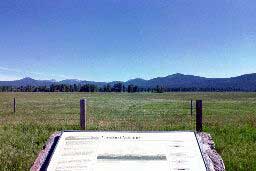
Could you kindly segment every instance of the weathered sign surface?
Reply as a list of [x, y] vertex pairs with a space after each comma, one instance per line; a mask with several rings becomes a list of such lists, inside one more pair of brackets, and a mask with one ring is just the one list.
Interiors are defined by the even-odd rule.
[[126, 171], [131, 170], [135, 171], [140, 170], [154, 171], [157, 170], [165, 171], [178, 170], [201, 171], [206, 171], [205, 164], [194, 132], [113, 132], [89, 132], [84, 131], [80, 132], [63, 132], [56, 146], [47, 168], [48, 171], [61, 170], [68, 170], [109, 171]]

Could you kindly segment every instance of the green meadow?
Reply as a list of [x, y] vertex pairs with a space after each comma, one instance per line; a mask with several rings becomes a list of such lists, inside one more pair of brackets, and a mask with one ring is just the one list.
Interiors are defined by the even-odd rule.
[[[224, 160], [226, 170], [231, 171], [241, 170], [250, 171], [256, 170], [256, 93], [151, 93], [0, 93], [0, 170], [29, 170], [38, 153], [51, 134], [56, 131], [65, 130], [79, 130], [79, 101], [82, 97], [87, 99], [87, 129], [92, 130], [133, 130], [140, 131], [145, 130], [150, 131], [191, 130], [195, 130], [195, 109], [192, 117], [190, 114], [190, 99], [194, 100], [199, 99], [203, 99], [203, 127], [204, 131], [211, 134], [215, 142], [217, 151], [220, 153]], [[12, 103], [15, 96], [17, 104], [16, 113], [13, 113], [13, 108]]]

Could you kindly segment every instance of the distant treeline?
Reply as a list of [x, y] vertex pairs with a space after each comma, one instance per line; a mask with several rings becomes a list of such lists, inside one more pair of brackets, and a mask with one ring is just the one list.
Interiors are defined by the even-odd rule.
[[122, 83], [117, 83], [113, 85], [108, 84], [103, 86], [104, 87], [98, 87], [97, 85], [91, 84], [80, 85], [74, 84], [75, 85], [57, 84], [53, 84], [49, 86], [21, 86], [17, 87], [7, 86], [0, 86], [0, 92], [126, 92], [130, 93], [139, 92], [153, 92], [157, 93], [170, 92], [198, 92], [196, 91], [205, 92], [221, 92], [230, 91], [228, 92], [235, 91], [242, 91], [244, 90], [233, 88], [181, 88], [166, 88], [162, 86], [157, 86], [153, 88], [145, 88], [139, 87], [135, 85], [130, 85], [126, 86]]

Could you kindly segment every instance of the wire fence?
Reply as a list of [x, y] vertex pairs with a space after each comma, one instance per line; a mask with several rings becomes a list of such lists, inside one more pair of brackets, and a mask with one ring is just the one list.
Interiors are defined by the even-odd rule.
[[[145, 130], [194, 130], [196, 125], [196, 100], [163, 100], [159, 99], [155, 100], [133, 101], [131, 100], [123, 102], [121, 98], [114, 101], [103, 99], [104, 100], [89, 98], [86, 105], [86, 129], [93, 130]], [[62, 98], [47, 99], [38, 97], [36, 98], [28, 98], [24, 97], [20, 98], [16, 98], [10, 97], [0, 101], [0, 118], [1, 122], [19, 123], [19, 122], [39, 124], [49, 124], [69, 126], [72, 129], [80, 129], [80, 107], [79, 98], [74, 99], [66, 97]], [[256, 113], [256, 108], [252, 105], [243, 106], [243, 103], [220, 103], [217, 101], [203, 101], [203, 117], [206, 118], [205, 123], [210, 125], [212, 124], [216, 124], [222, 120], [218, 118], [223, 115], [247, 113]]]

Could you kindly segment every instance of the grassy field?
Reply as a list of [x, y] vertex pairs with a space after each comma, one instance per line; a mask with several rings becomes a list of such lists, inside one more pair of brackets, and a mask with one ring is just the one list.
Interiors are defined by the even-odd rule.
[[[0, 170], [29, 170], [38, 153], [51, 134], [56, 131], [70, 129], [74, 130], [79, 129], [79, 99], [85, 97], [88, 101], [88, 129], [93, 130], [195, 130], [195, 115], [190, 117], [190, 99], [203, 99], [203, 108], [204, 130], [212, 135], [216, 144], [217, 151], [223, 156], [227, 171], [244, 170], [256, 170], [256, 93], [165, 93], [161, 94], [147, 93], [136, 94], [120, 93], [14, 93], [0, 93]], [[17, 106], [17, 110], [14, 115], [12, 111], [12, 98], [16, 96]]]

